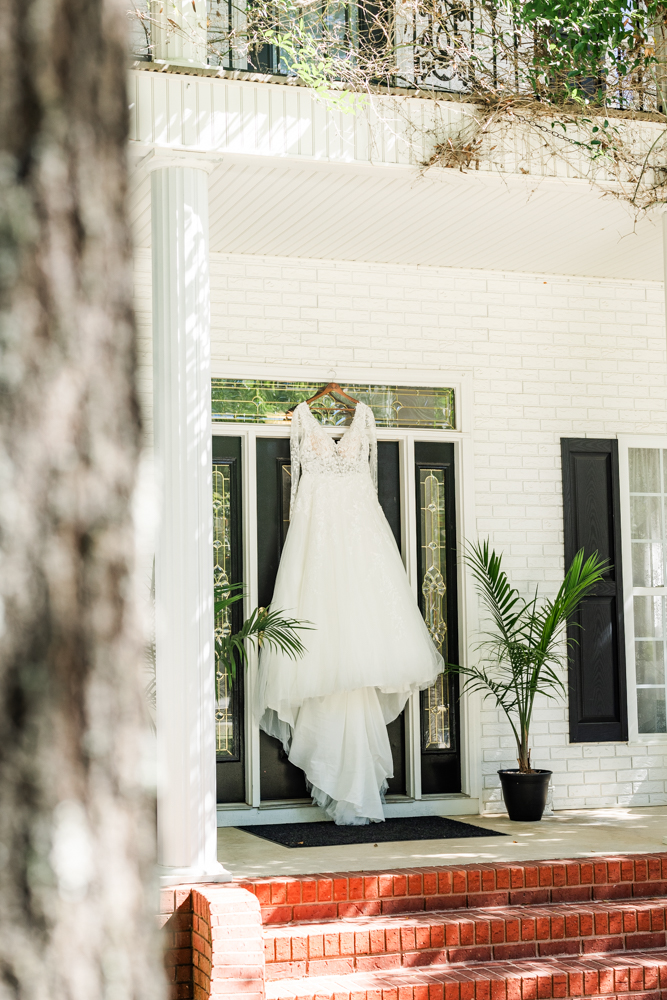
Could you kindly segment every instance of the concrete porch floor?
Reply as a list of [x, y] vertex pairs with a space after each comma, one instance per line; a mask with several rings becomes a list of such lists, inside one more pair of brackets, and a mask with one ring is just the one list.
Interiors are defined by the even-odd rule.
[[344, 871], [369, 871], [395, 868], [426, 867], [489, 861], [520, 861], [586, 857], [599, 854], [663, 852], [667, 841], [667, 806], [558, 811], [536, 823], [511, 822], [506, 815], [460, 816], [455, 819], [509, 835], [496, 837], [384, 843], [315, 848], [286, 848], [232, 827], [218, 828], [218, 859], [236, 877], [297, 875]]

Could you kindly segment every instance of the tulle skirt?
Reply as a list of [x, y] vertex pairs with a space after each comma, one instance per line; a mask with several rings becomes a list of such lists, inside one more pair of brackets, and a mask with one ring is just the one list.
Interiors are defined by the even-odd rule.
[[432, 642], [406, 575], [395, 540], [379, 504], [368, 472], [303, 474], [301, 479], [275, 585], [272, 608], [312, 624], [313, 630], [300, 633], [307, 653], [296, 661], [265, 646], [260, 657], [257, 711], [262, 729], [281, 740], [291, 761], [304, 771], [315, 801], [338, 823], [363, 823], [383, 820], [382, 798], [393, 769], [386, 725], [401, 713], [410, 694], [433, 684], [444, 663]]

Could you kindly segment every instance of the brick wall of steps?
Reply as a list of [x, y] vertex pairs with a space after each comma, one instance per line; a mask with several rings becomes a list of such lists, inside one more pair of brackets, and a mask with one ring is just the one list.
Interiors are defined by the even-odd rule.
[[667, 853], [566, 861], [469, 865], [458, 867], [245, 880], [237, 883], [257, 896], [262, 916], [266, 966], [266, 1000], [546, 1000], [575, 997], [622, 997], [631, 1000], [667, 1000]]

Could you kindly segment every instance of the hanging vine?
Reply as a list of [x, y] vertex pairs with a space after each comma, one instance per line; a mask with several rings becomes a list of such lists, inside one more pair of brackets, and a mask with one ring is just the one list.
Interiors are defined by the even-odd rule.
[[[372, 100], [374, 113], [405, 122], [413, 132], [415, 150], [422, 147], [404, 97], [429, 96], [456, 103], [457, 115], [434, 119], [427, 127], [431, 153], [423, 165], [472, 170], [522, 143], [529, 152], [520, 172], [530, 173], [534, 156], [565, 163], [568, 175], [583, 177], [642, 211], [667, 200], [667, 7], [653, 0], [500, 0], [287, 0], [208, 0], [206, 11], [208, 63], [217, 67], [298, 78], [332, 106], [353, 113]], [[181, 0], [141, 1], [129, 13], [144, 32], [144, 51], [150, 54], [154, 27], [186, 36], [190, 30]], [[193, 10], [203, 9], [203, 0], [192, 0]]]

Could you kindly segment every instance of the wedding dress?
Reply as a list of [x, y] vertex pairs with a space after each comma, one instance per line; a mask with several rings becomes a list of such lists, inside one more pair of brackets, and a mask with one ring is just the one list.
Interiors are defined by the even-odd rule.
[[432, 686], [444, 663], [431, 640], [406, 575], [396, 543], [377, 498], [377, 450], [374, 415], [369, 407], [359, 402], [352, 421], [337, 444], [318, 422], [304, 402], [293, 413], [291, 433], [292, 494], [290, 524], [275, 584], [272, 607], [313, 625], [313, 630], [300, 633], [307, 653], [296, 661], [268, 647], [261, 649], [257, 708], [262, 729], [281, 740], [290, 760], [304, 771], [313, 798], [337, 824], [360, 824], [384, 821], [382, 803], [388, 780], [394, 773], [386, 725], [401, 713], [411, 693]]

